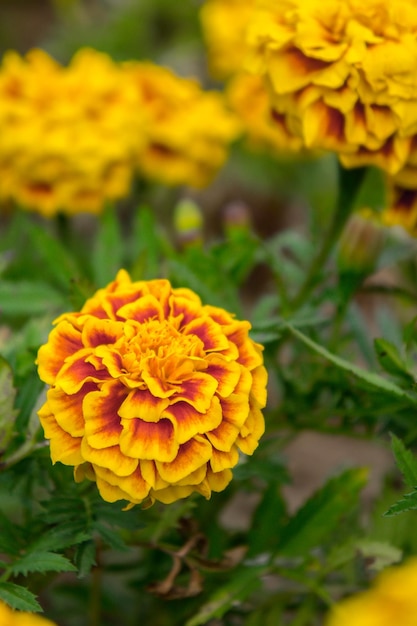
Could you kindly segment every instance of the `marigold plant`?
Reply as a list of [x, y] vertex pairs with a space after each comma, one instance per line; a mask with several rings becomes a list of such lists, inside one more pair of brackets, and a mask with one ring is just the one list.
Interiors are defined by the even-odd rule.
[[280, 3], [273, 0], [258, 0], [248, 31], [247, 39], [250, 50], [247, 65], [251, 72], [267, 77], [272, 95], [272, 105], [279, 114], [284, 116], [290, 131], [300, 136], [307, 147], [337, 151], [343, 166], [350, 167], [373, 164], [393, 174], [403, 167], [409, 156], [412, 138], [417, 128], [417, 111], [415, 105], [417, 93], [417, 8], [412, 0], [400, 0], [394, 3], [383, 0], [373, 0], [365, 3], [358, 0], [286, 0]]
[[386, 569], [377, 578], [372, 588], [367, 591], [357, 594], [342, 601], [333, 608], [326, 622], [326, 626], [390, 626], [394, 624], [401, 624], [401, 626], [415, 626], [417, 622], [417, 599], [415, 591], [417, 584], [417, 559], [413, 558], [402, 565]]
[[231, 468], [239, 461], [239, 451], [252, 455], [265, 428], [261, 409], [265, 406], [267, 377], [262, 358], [262, 348], [248, 337], [249, 323], [236, 320], [223, 309], [201, 304], [200, 299], [188, 289], [174, 289], [167, 280], [132, 282], [123, 269], [114, 281], [87, 301], [80, 312], [63, 314], [38, 355], [39, 376], [49, 385], [46, 402], [39, 412], [45, 435], [50, 440], [52, 461], [75, 466], [75, 478], [95, 480], [101, 495], [107, 501], [126, 500], [131, 504], [158, 501], [169, 503], [197, 491], [209, 499], [212, 491], [222, 491], [232, 478]]

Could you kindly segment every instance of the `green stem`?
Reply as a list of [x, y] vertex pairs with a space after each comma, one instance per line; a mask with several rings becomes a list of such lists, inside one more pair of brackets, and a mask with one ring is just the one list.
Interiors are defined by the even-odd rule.
[[338, 202], [329, 228], [322, 242], [322, 245], [313, 261], [302, 285], [298, 293], [293, 300], [291, 304], [292, 311], [296, 310], [304, 303], [315, 287], [320, 273], [333, 250], [346, 223], [353, 209], [355, 200], [365, 174], [367, 168], [358, 168], [347, 170], [339, 166], [339, 193]]

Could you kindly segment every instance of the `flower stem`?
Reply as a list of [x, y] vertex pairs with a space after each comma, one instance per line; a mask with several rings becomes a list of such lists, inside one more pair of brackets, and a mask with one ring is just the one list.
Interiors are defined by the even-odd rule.
[[356, 197], [366, 172], [366, 168], [343, 169], [339, 164], [339, 193], [338, 200], [331, 224], [323, 240], [322, 245], [313, 261], [302, 285], [291, 304], [292, 311], [296, 310], [304, 303], [315, 287], [317, 282], [317, 278], [333, 250], [346, 223], [352, 211]]

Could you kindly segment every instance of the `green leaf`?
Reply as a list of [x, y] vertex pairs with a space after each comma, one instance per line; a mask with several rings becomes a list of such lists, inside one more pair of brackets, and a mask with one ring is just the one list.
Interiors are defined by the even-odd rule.
[[268, 486], [260, 503], [256, 509], [252, 519], [251, 527], [248, 536], [249, 549], [248, 556], [250, 558], [262, 553], [270, 553], [277, 548], [282, 527], [287, 518], [285, 502], [275, 481]]
[[201, 626], [206, 624], [212, 619], [217, 618], [219, 619], [237, 602], [245, 600], [248, 596], [256, 590], [260, 583], [260, 577], [267, 572], [267, 566], [257, 566], [234, 571], [232, 580], [224, 585], [219, 590], [212, 594], [210, 598], [191, 619], [186, 622], [185, 626]]
[[325, 348], [314, 341], [292, 326], [287, 323], [286, 327], [293, 335], [299, 339], [306, 345], [321, 356], [341, 369], [350, 373], [360, 380], [373, 388], [391, 396], [406, 400], [415, 406], [417, 403], [417, 397], [413, 394], [404, 390], [393, 382], [385, 379], [376, 373], [370, 372], [330, 352]]
[[390, 342], [382, 338], [376, 338], [374, 341], [374, 347], [378, 361], [385, 371], [395, 376], [405, 379], [411, 386], [414, 381], [412, 374], [408, 371], [407, 366], [400, 354], [397, 347]]
[[16, 393], [13, 382], [13, 373], [11, 367], [4, 358], [0, 356], [0, 456], [7, 446], [13, 436], [15, 425], [15, 420], [17, 412], [14, 408], [14, 404]]
[[153, 279], [158, 277], [159, 273], [159, 261], [161, 250], [161, 243], [157, 231], [154, 211], [146, 206], [140, 206], [135, 214], [130, 245], [131, 250], [132, 274], [135, 280], [142, 279]]
[[117, 214], [115, 208], [111, 206], [107, 206], [100, 217], [99, 228], [97, 233], [92, 255], [92, 266], [95, 283], [100, 287], [104, 286], [108, 283], [115, 279], [118, 270], [123, 267], [124, 261], [124, 246]]
[[335, 531], [342, 517], [350, 512], [357, 504], [360, 491], [365, 486], [367, 478], [367, 468], [356, 468], [347, 470], [340, 475], [332, 478], [301, 507], [280, 534], [279, 551], [280, 555], [293, 556], [304, 556], [312, 549], [320, 545], [330, 533]]
[[77, 546], [77, 549], [75, 555], [75, 561], [78, 571], [78, 575], [80, 578], [85, 576], [89, 574], [92, 568], [96, 563], [95, 556], [96, 558], [96, 546], [94, 540], [89, 540], [83, 542]]
[[20, 281], [16, 282], [3, 279], [0, 283], [0, 309], [3, 316], [28, 316], [32, 317], [50, 311], [58, 311], [64, 307], [66, 300], [64, 296], [48, 284], [40, 281]]
[[59, 554], [46, 551], [29, 551], [21, 557], [13, 562], [9, 569], [13, 575], [23, 574], [25, 577], [30, 572], [45, 572], [49, 571], [60, 572], [76, 571], [76, 567], [65, 557]]
[[405, 482], [409, 487], [416, 488], [417, 486], [417, 460], [411, 451], [406, 448], [404, 444], [399, 438], [392, 434], [391, 435], [391, 445], [397, 465], [403, 476]]
[[413, 510], [417, 510], [417, 490], [407, 494], [404, 494], [403, 498], [398, 501], [389, 508], [383, 515], [387, 517], [400, 514], [401, 513]]
[[36, 600], [36, 596], [27, 589], [19, 585], [7, 582], [0, 582], [0, 599], [10, 606], [15, 610], [37, 612], [41, 612], [42, 608]]

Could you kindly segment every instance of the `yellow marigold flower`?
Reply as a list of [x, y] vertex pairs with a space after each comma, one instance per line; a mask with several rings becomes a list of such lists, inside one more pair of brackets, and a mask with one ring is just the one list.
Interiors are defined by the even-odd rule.
[[37, 614], [26, 612], [16, 611], [12, 609], [0, 600], [0, 626], [56, 626], [53, 622]]
[[343, 166], [350, 167], [373, 164], [393, 175], [402, 168], [409, 155], [411, 140], [417, 129], [417, 8], [413, 0], [314, 0], [258, 0], [248, 30], [247, 42], [250, 50], [247, 62], [247, 70], [266, 77], [269, 83], [274, 107], [279, 114], [284, 116], [291, 132], [300, 136], [307, 147], [337, 151]]
[[417, 558], [413, 558], [404, 564], [386, 569], [377, 577], [373, 586], [370, 590], [360, 593], [342, 601], [333, 608], [326, 622], [326, 626], [391, 626], [395, 625], [408, 626], [417, 626]]
[[300, 137], [290, 132], [285, 117], [272, 109], [268, 90], [261, 77], [245, 73], [239, 73], [230, 80], [227, 89], [227, 95], [231, 108], [235, 111], [242, 123], [243, 129], [248, 141], [249, 145], [256, 149], [266, 149], [274, 153], [297, 152], [303, 149], [303, 142]]
[[202, 304], [197, 295], [185, 288], [173, 288], [166, 279], [132, 282], [125, 270], [121, 270], [114, 281], [87, 301], [80, 312], [68, 313], [58, 318], [46, 344], [38, 352], [39, 376], [49, 387], [46, 402], [38, 413], [46, 435], [50, 441], [52, 461], [75, 466], [76, 481], [86, 478], [96, 481], [101, 496], [108, 501], [127, 500], [131, 505], [158, 501], [169, 503], [197, 491], [208, 499], [213, 491], [222, 491], [232, 478], [231, 468], [239, 461], [239, 451], [252, 455], [265, 428], [261, 409], [265, 406], [267, 374], [263, 365], [262, 348], [248, 337], [250, 323], [236, 320], [223, 309]]
[[70, 213], [85, 211], [96, 213], [101, 210], [105, 201], [121, 198], [128, 193], [139, 146], [144, 144], [144, 116], [141, 112], [141, 97], [132, 81], [126, 79], [125, 71], [106, 55], [89, 49], [85, 49], [76, 54], [67, 69], [62, 67], [41, 50], [33, 50], [24, 58], [13, 52], [6, 53], [0, 71], [0, 200], [13, 199], [26, 208], [35, 210], [48, 217], [59, 211]]
[[245, 55], [244, 46], [246, 29], [250, 19], [255, 0], [205, 0], [200, 12], [200, 18], [203, 30], [203, 34], [208, 50], [210, 71], [218, 78], [226, 78], [242, 68], [242, 61]]
[[146, 118], [147, 138], [145, 150], [139, 152], [138, 167], [148, 177], [169, 185], [186, 184], [195, 187], [201, 187], [207, 185], [226, 159], [229, 143], [237, 137], [241, 129], [236, 116], [226, 109], [224, 98], [219, 92], [204, 92], [196, 80], [181, 78], [166, 68], [157, 66], [151, 63], [132, 63], [126, 65], [144, 100], [143, 105]]

